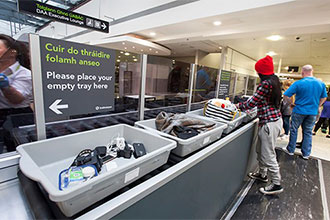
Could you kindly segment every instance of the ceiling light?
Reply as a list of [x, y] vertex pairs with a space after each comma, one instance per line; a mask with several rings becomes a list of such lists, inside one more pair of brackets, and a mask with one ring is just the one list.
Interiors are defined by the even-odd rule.
[[323, 42], [327, 41], [327, 38], [323, 37], [323, 38], [316, 39], [313, 41], [319, 42]]
[[132, 46], [133, 49], [135, 49], [135, 46]]
[[135, 58], [135, 56], [133, 56], [131, 57]]
[[153, 49], [149, 48], [149, 52], [150, 51]]
[[126, 51], [125, 55], [128, 56], [131, 54], [127, 52]]
[[286, 70], [289, 70], [289, 66], [287, 66], [283, 68]]
[[125, 45], [125, 42], [122, 42], [123, 45]]
[[117, 62], [120, 62], [120, 59], [117, 59]]
[[214, 21], [213, 24], [214, 26], [218, 26], [222, 24], [222, 22], [220, 21]]
[[118, 56], [119, 59], [121, 56]]
[[156, 33], [154, 32], [150, 32], [149, 35], [152, 36], [156, 36]]
[[128, 47], [124, 47], [125, 51], [127, 48]]
[[125, 52], [121, 51], [119, 52], [122, 54]]
[[218, 47], [221, 51], [222, 47], [221, 46]]
[[278, 54], [273, 51], [268, 51], [270, 52], [266, 53], [266, 55], [273, 56], [277, 55]]
[[282, 39], [283, 38], [279, 35], [272, 35], [266, 38], [267, 39], [273, 41], [277, 41]]
[[136, 62], [137, 60], [138, 59], [134, 59], [132, 60]]

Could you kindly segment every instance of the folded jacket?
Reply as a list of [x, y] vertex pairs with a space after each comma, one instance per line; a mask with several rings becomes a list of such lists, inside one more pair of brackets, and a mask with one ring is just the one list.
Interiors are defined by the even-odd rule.
[[214, 128], [215, 124], [216, 123], [210, 123], [197, 119], [191, 117], [184, 114], [177, 114], [162, 112], [160, 112], [157, 116], [155, 121], [157, 130], [176, 136], [176, 135], [173, 131], [174, 126], [182, 126], [192, 128], [199, 132], [210, 130]]

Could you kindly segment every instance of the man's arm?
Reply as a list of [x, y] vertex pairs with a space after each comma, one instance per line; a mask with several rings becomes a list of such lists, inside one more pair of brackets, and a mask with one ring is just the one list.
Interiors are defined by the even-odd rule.
[[289, 106], [290, 104], [290, 107], [294, 107], [295, 105], [293, 102], [292, 98], [285, 95], [283, 95], [283, 99], [288, 103]]
[[321, 98], [319, 104], [319, 106], [320, 108], [327, 99], [327, 97], [323, 98]]
[[22, 103], [25, 99], [25, 97], [18, 91], [13, 87], [11, 86], [7, 86], [9, 87], [1, 88], [3, 94], [8, 101], [9, 102], [13, 104], [18, 104]]

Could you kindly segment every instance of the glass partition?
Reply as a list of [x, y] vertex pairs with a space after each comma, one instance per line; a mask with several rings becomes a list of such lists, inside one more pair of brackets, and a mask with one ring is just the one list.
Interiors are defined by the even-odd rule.
[[217, 75], [219, 71], [218, 69], [208, 67], [199, 65], [197, 65], [196, 68], [196, 73], [194, 83], [194, 87], [193, 91], [192, 102], [200, 102], [215, 98], [216, 94], [216, 85]]
[[190, 64], [166, 58], [154, 56], [149, 55], [147, 62], [146, 84], [145, 97], [145, 108], [148, 109], [170, 106], [185, 104], [187, 104], [188, 94], [188, 89], [190, 69]]
[[230, 83], [229, 92], [229, 96], [231, 101], [233, 101], [234, 100], [235, 86], [236, 77], [237, 73], [236, 72], [232, 72], [231, 75]]
[[138, 105], [138, 101], [140, 89], [141, 74], [141, 70], [140, 55], [121, 51], [116, 51], [116, 72], [115, 95], [115, 111], [111, 113], [137, 111]]
[[248, 81], [247, 89], [246, 94], [246, 95], [251, 96], [254, 94], [256, 87], [256, 81], [257, 81], [256, 77], [249, 76]]
[[29, 51], [28, 52], [29, 45], [26, 39], [20, 38], [17, 40], [5, 35], [0, 35], [0, 47], [4, 50], [0, 50], [0, 74], [1, 72], [0, 85], [0, 154], [12, 151], [15, 151], [16, 147], [12, 133], [13, 129], [21, 126], [34, 124], [33, 103], [32, 86], [32, 82]]
[[248, 78], [248, 76], [240, 74], [239, 75], [238, 73], [237, 78], [235, 89], [235, 96], [241, 96], [246, 94], [246, 86]]

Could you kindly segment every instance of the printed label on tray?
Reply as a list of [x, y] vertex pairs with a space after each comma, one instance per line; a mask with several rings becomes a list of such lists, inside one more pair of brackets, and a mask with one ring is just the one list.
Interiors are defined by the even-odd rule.
[[210, 138], [210, 136], [209, 136], [205, 138], [204, 137], [203, 144], [203, 145], [209, 142]]
[[127, 173], [126, 172], [125, 179], [124, 183], [126, 183], [130, 181], [139, 176], [139, 170], [140, 169], [139, 167], [135, 169]]

